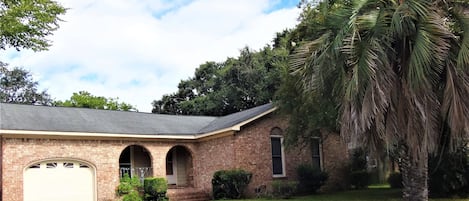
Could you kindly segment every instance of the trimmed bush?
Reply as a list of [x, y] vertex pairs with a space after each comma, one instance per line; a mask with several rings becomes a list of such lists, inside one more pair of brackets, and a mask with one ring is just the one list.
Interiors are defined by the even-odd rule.
[[120, 181], [120, 183], [118, 187], [117, 188], [116, 192], [118, 196], [121, 196], [129, 194], [135, 191], [136, 191], [138, 195], [138, 188], [142, 187], [142, 186], [138, 178], [129, 178], [131, 177], [127, 174], [124, 174]]
[[272, 195], [276, 198], [281, 198], [286, 199], [291, 197], [296, 191], [298, 184], [298, 182], [291, 181], [275, 180], [274, 180], [271, 185], [272, 185]]
[[128, 183], [123, 183], [121, 182], [118, 187], [117, 190], [117, 195], [121, 196], [124, 195], [131, 193], [134, 189], [134, 187]]
[[314, 193], [323, 185], [324, 185], [328, 178], [328, 174], [327, 173], [317, 169], [313, 169], [312, 165], [305, 164], [301, 164], [303, 165], [298, 166], [296, 170], [297, 171], [298, 179], [298, 191], [301, 193]]
[[143, 201], [143, 199], [142, 199], [137, 191], [131, 191], [131, 192], [123, 196], [122, 201]]
[[366, 188], [369, 184], [370, 178], [370, 174], [365, 170], [358, 170], [356, 171], [352, 171], [350, 175], [350, 183], [354, 189], [361, 189]]
[[148, 201], [160, 201], [167, 200], [166, 198], [167, 186], [168, 188], [166, 179], [162, 178], [158, 178], [150, 177], [144, 179], [144, 190], [145, 200]]
[[238, 169], [233, 170], [221, 170], [214, 173], [212, 181], [212, 186], [214, 199], [238, 199], [242, 197], [244, 190], [247, 186], [252, 178], [252, 174], [246, 171]]
[[387, 180], [390, 185], [391, 188], [401, 188], [403, 187], [402, 178], [402, 174], [398, 172], [394, 172], [390, 174]]

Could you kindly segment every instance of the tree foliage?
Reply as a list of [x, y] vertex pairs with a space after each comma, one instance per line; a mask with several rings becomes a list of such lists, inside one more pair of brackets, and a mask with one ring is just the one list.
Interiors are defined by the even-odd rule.
[[57, 106], [74, 107], [88, 108], [97, 109], [111, 110], [130, 111], [136, 111], [136, 109], [133, 105], [123, 102], [119, 102], [117, 98], [106, 98], [102, 96], [95, 96], [86, 91], [81, 91], [77, 93], [73, 93], [69, 100], [61, 101], [57, 101], [53, 104]]
[[[278, 91], [276, 92], [275, 101], [279, 109], [280, 113], [288, 115], [289, 125], [285, 139], [286, 146], [295, 146], [299, 143], [308, 143], [312, 137], [316, 137], [321, 136], [322, 131], [335, 133], [339, 133], [338, 121], [339, 107], [339, 99], [334, 97], [335, 92], [334, 88], [337, 84], [335, 80], [337, 75], [333, 74], [328, 75], [322, 79], [326, 88], [319, 93], [313, 93], [309, 90], [305, 90], [302, 83], [302, 75], [294, 73], [289, 67], [289, 63], [284, 63], [281, 74], [281, 84]], [[301, 1], [300, 6], [302, 9], [299, 19], [299, 24], [287, 34], [283, 35], [284, 44], [291, 55], [295, 49], [299, 45], [320, 36], [324, 31], [324, 27], [321, 23], [323, 13], [320, 7], [316, 7], [318, 1]]]
[[254, 51], [246, 47], [240, 51], [240, 56], [236, 58], [229, 58], [225, 61], [220, 63], [214, 62], [207, 62], [199, 66], [196, 70], [194, 76], [179, 83], [177, 92], [165, 95], [159, 100], [155, 100], [152, 104], [154, 113], [202, 115], [212, 115], [217, 116], [224, 115], [240, 111], [267, 103], [272, 101], [274, 93], [278, 88], [280, 84], [280, 67], [279, 63], [286, 63], [288, 56], [288, 52], [283, 48], [274, 48], [267, 46], [259, 51]]
[[47, 39], [47, 36], [52, 35], [52, 32], [58, 29], [60, 20], [59, 16], [65, 13], [66, 9], [56, 2], [49, 0], [2, 0], [0, 3], [0, 48], [5, 49], [8, 47], [12, 47], [18, 49], [31, 49], [35, 51], [46, 50], [52, 42]]
[[469, 5], [468, 1], [450, 0], [421, 1], [417, 0], [385, 1], [377, 0], [336, 0], [324, 1], [314, 8], [306, 8], [308, 12], [301, 17], [306, 23], [297, 27], [309, 35], [305, 40], [299, 35], [297, 43], [300, 45], [291, 57], [292, 72], [301, 78], [297, 84], [304, 90], [304, 94], [316, 97], [325, 96], [338, 103], [340, 130], [346, 139], [356, 144], [364, 144], [371, 148], [395, 145], [399, 148], [404, 182], [403, 196], [405, 200], [428, 200], [427, 181], [428, 177], [427, 166], [428, 155], [439, 147], [443, 128], [449, 128], [448, 147], [453, 150], [457, 148], [458, 142], [466, 138], [469, 127], [469, 41]]
[[22, 68], [16, 67], [9, 69], [7, 64], [0, 62], [0, 102], [9, 103], [28, 104], [51, 105], [52, 101], [49, 94], [45, 90], [40, 92], [37, 88], [38, 82], [33, 80], [32, 76], [30, 72]]

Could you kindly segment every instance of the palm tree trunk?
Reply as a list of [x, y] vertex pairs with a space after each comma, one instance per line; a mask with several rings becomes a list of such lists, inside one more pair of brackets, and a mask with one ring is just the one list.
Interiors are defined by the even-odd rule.
[[413, 157], [413, 155], [407, 150], [402, 154], [400, 167], [403, 180], [403, 201], [428, 201], [428, 152], [424, 151], [417, 157]]

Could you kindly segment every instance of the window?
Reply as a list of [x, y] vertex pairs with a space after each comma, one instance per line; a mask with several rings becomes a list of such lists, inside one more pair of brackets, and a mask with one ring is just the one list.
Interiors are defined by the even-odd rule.
[[312, 165], [314, 169], [321, 169], [321, 158], [320, 139], [318, 138], [313, 138], [311, 142], [312, 156]]
[[53, 162], [55, 163], [46, 163], [46, 168], [56, 168], [57, 166], [57, 162]]
[[66, 168], [73, 168], [74, 166], [74, 164], [69, 162], [65, 162], [64, 164], [63, 162], [63, 167]]
[[170, 150], [167, 155], [166, 160], [166, 175], [171, 175], [175, 174], [173, 172], [173, 152], [174, 151]]
[[34, 164], [29, 167], [30, 168], [40, 168], [40, 164], [38, 163], [39, 164]]
[[89, 168], [89, 166], [84, 164], [81, 164], [80, 162], [79, 167], [80, 168]]
[[271, 130], [271, 140], [272, 160], [272, 165], [273, 175], [274, 177], [278, 177], [285, 176], [284, 156], [283, 149], [283, 138], [282, 131], [281, 129], [276, 127]]

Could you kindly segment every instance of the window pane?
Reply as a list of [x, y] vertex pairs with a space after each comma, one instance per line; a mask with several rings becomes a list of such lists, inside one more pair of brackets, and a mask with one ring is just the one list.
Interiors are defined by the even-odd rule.
[[274, 157], [272, 158], [273, 168], [273, 173], [274, 175], [279, 174], [283, 174], [282, 159], [281, 157]]
[[320, 142], [319, 138], [313, 138], [311, 142], [312, 160], [312, 164], [313, 168], [317, 169], [321, 169], [321, 167], [320, 160], [321, 162], [320, 155]]
[[46, 164], [46, 168], [56, 168], [57, 167], [57, 163], [55, 162], [53, 163], [48, 163]]
[[312, 149], [312, 155], [315, 156], [319, 156], [320, 152], [319, 145], [319, 139], [312, 139], [311, 143]]
[[273, 167], [272, 165], [274, 175], [281, 175], [283, 174], [282, 153], [282, 149], [281, 138], [279, 137], [273, 137], [271, 138], [272, 154], [272, 161]]
[[166, 161], [166, 175], [171, 175], [175, 174], [173, 172], [173, 152], [171, 151], [167, 154]]
[[72, 168], [75, 166], [73, 165], [75, 164], [71, 163], [66, 162], [68, 163], [63, 163], [63, 167], [66, 168]]
[[279, 138], [271, 138], [272, 154], [272, 156], [281, 156], [281, 139]]

